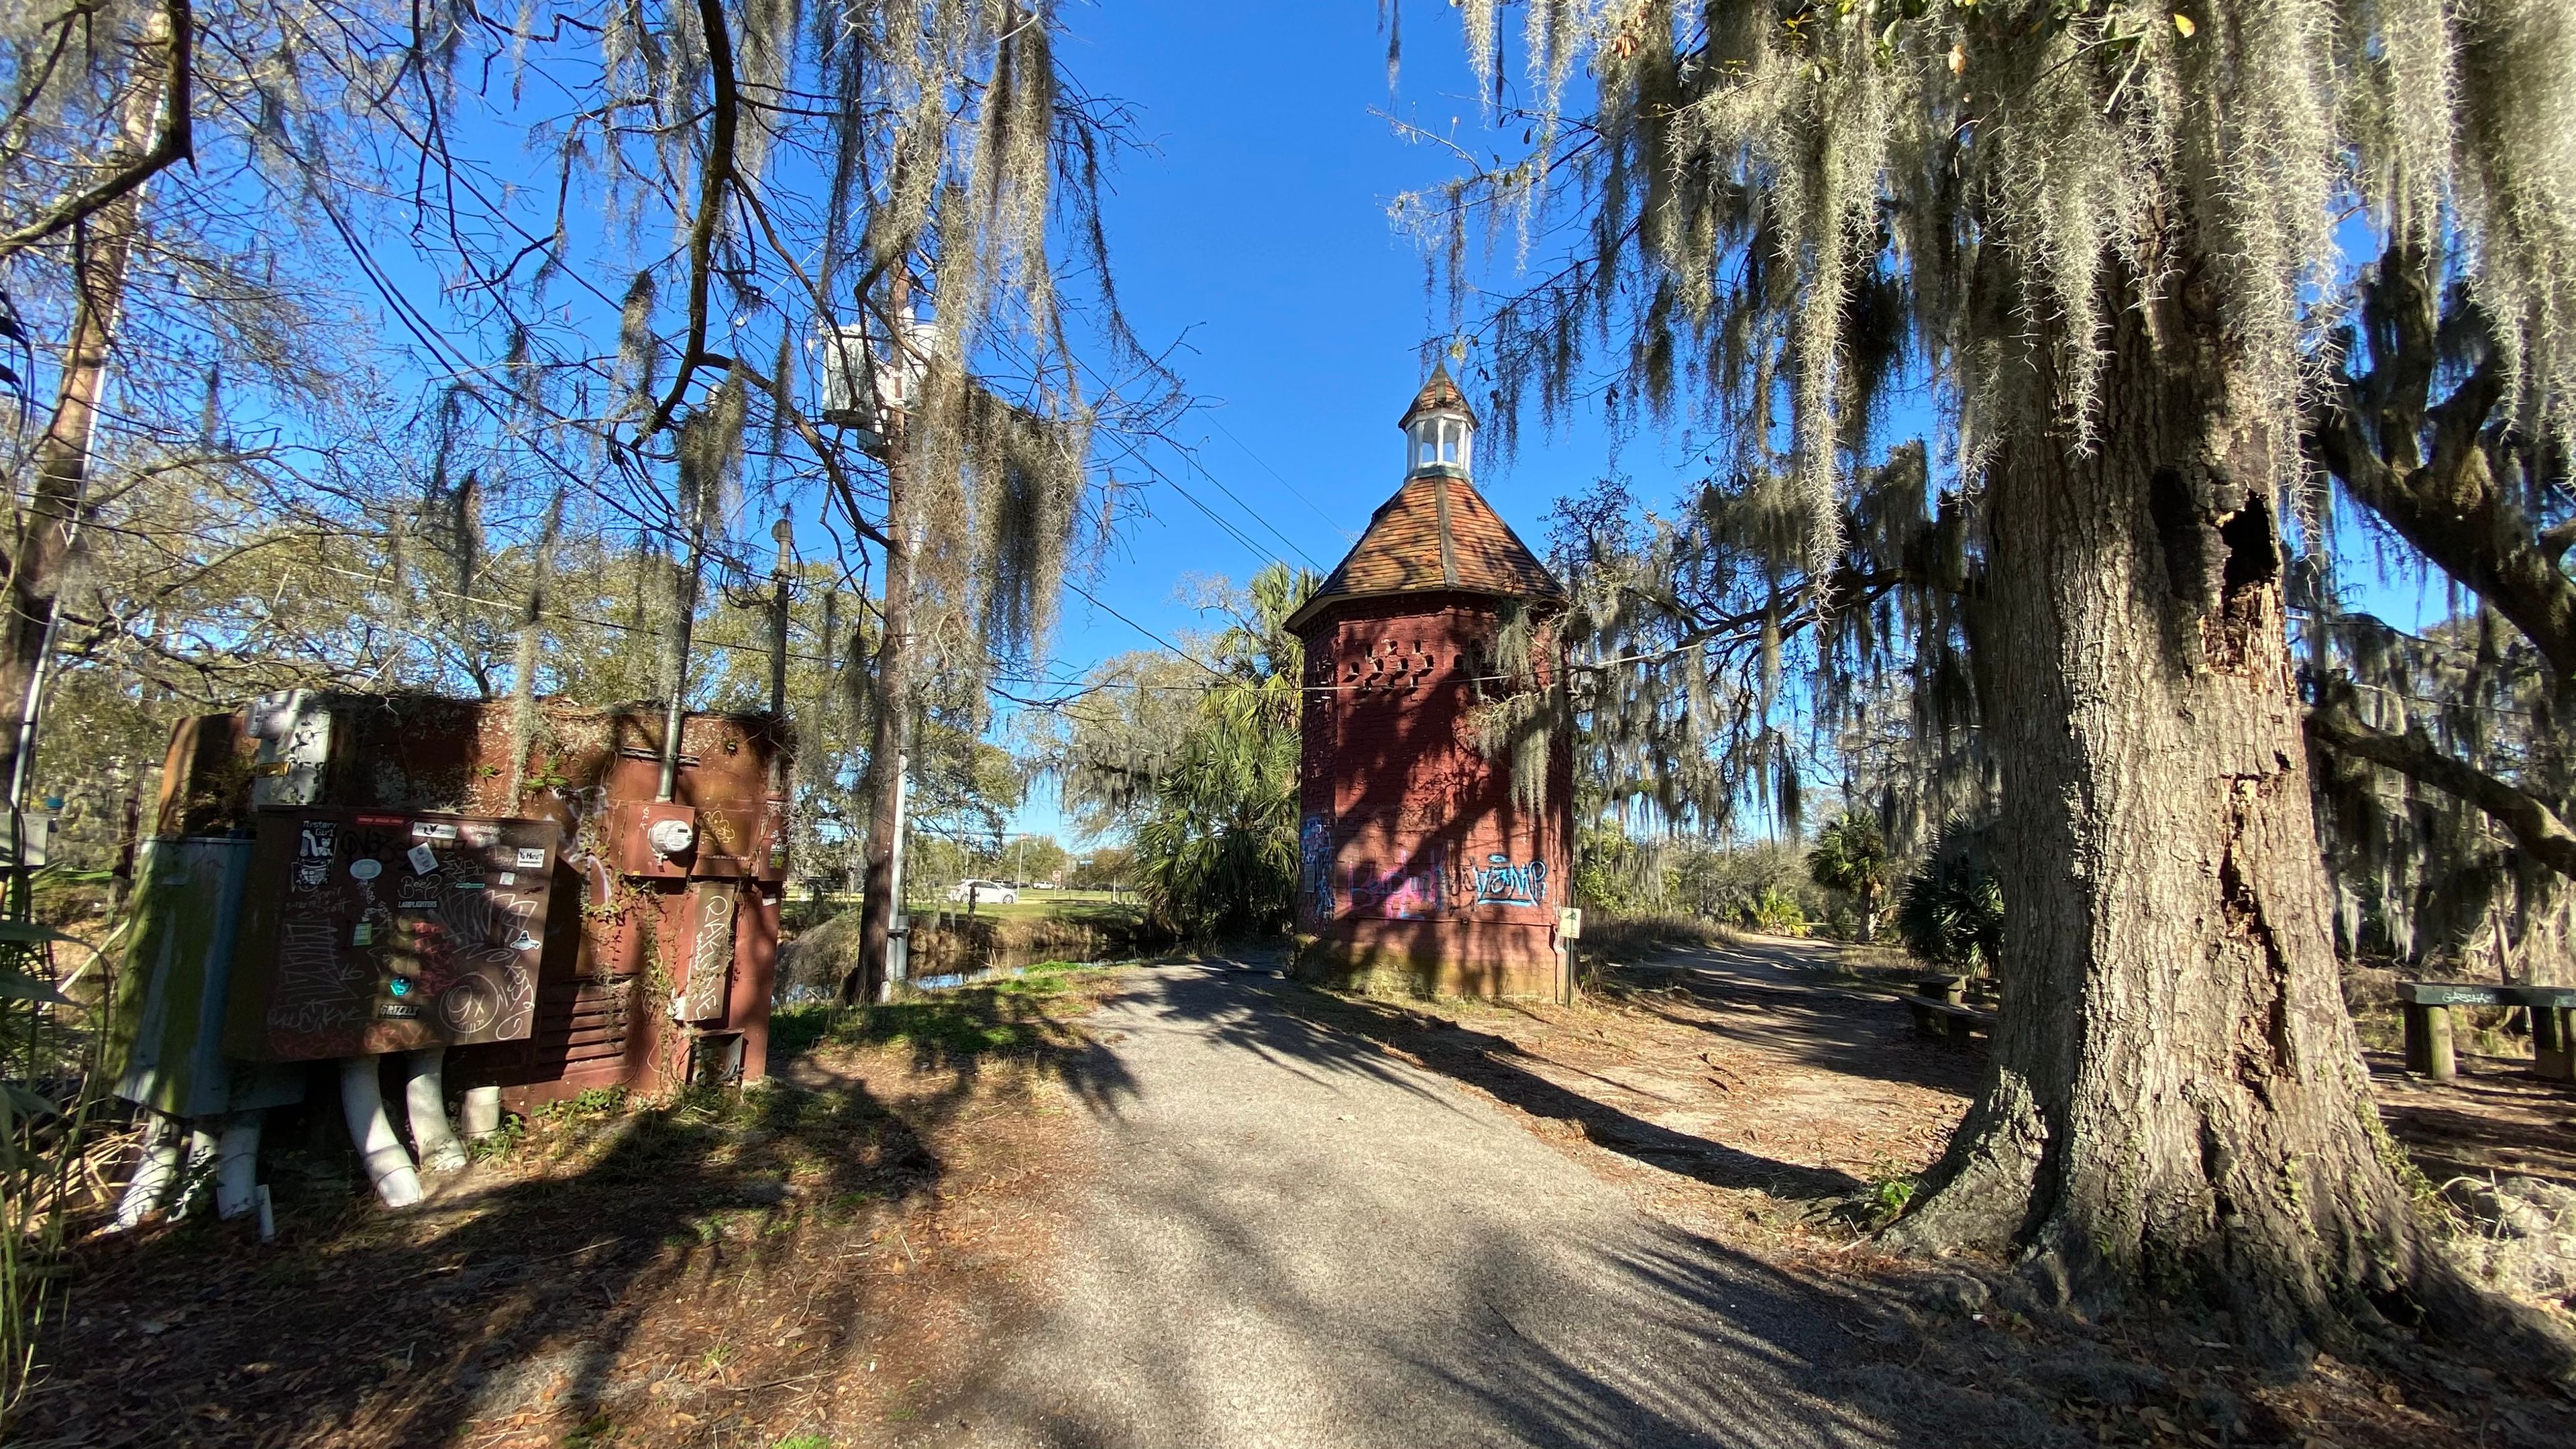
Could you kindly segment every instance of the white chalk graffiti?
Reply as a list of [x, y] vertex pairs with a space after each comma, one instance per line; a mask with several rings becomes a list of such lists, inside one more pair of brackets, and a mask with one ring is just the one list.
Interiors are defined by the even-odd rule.
[[336, 998], [345, 994], [336, 925], [328, 920], [302, 919], [280, 923], [274, 1001], [279, 1006], [299, 1005], [320, 998]]

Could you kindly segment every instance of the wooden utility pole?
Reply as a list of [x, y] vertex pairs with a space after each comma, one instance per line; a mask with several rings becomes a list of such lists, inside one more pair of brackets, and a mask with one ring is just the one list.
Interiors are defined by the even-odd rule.
[[521, 615], [514, 666], [512, 726], [513, 753], [505, 798], [512, 813], [517, 811], [535, 731], [536, 678], [553, 556], [567, 495], [559, 485], [551, 497], [535, 553], [530, 586]]
[[[873, 683], [874, 722], [865, 783], [871, 811], [862, 885], [860, 965], [843, 984], [844, 1002], [873, 1002], [889, 987], [888, 942], [902, 903], [895, 895], [903, 810], [902, 788], [911, 699], [912, 605], [911, 574], [916, 535], [909, 495], [910, 386], [903, 396], [877, 398], [888, 491], [882, 624]], [[909, 350], [915, 341], [903, 323], [908, 311], [909, 282], [900, 264], [889, 271], [888, 314], [898, 377], [914, 376]]]
[[[668, 686], [660, 776], [657, 802], [669, 802], [675, 798], [682, 745], [695, 612], [700, 595], [708, 517], [715, 501], [702, 492], [690, 496], [686, 564], [676, 583], [677, 605], [670, 633], [664, 668]], [[701, 486], [712, 489], [711, 479]]]

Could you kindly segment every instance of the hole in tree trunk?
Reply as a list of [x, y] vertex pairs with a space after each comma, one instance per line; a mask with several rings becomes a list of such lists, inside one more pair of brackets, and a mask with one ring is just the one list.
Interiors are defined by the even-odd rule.
[[2241, 591], [2272, 582], [2281, 572], [2280, 550], [2273, 534], [2268, 509], [2260, 495], [2249, 491], [2242, 508], [2222, 523], [2219, 532], [2226, 551], [2223, 596], [2232, 601]]

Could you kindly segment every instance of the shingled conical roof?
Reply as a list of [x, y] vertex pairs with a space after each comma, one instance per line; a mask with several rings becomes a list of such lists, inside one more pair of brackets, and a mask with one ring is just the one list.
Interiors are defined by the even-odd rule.
[[[1301, 630], [1338, 602], [1411, 593], [1462, 592], [1562, 604], [1566, 594], [1546, 568], [1465, 478], [1432, 472], [1411, 477], [1375, 514], [1364, 534], [1308, 601], [1287, 622], [1290, 630]], [[1435, 375], [1434, 384], [1446, 381], [1445, 371]]]
[[1442, 409], [1463, 413], [1471, 427], [1476, 425], [1477, 420], [1462, 391], [1446, 369], [1445, 362], [1435, 363], [1435, 371], [1425, 383], [1397, 424], [1398, 428], [1408, 427], [1418, 415], [1426, 411]]

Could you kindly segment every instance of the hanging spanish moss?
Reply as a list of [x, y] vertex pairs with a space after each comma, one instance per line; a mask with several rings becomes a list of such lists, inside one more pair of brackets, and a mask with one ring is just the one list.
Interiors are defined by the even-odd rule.
[[[1761, 799], [1793, 821], [1807, 773], [1773, 715], [1867, 727], [1858, 699], [1901, 679], [1926, 721], [1965, 720], [1982, 747], [1926, 749], [1926, 761], [1994, 757], [2006, 996], [1985, 1089], [1895, 1236], [1917, 1246], [2005, 1251], [2059, 1293], [2106, 1304], [2137, 1288], [2201, 1290], [2271, 1353], [2342, 1341], [2394, 1289], [2465, 1331], [2515, 1335], [2553, 1364], [2569, 1345], [2474, 1293], [2422, 1232], [2392, 1171], [2342, 1011], [2300, 735], [2478, 800], [2539, 859], [2564, 857], [2569, 831], [2540, 791], [2294, 689], [2283, 638], [2285, 538], [2325, 573], [2337, 536], [2321, 525], [2314, 466], [2513, 620], [2565, 680], [2576, 660], [2558, 551], [2533, 566], [2562, 507], [2525, 479], [2563, 475], [2576, 404], [2576, 16], [2568, 0], [1977, 0], [1875, 0], [1687, 5], [1671, 0], [1528, 0], [1533, 22], [1572, 26], [1597, 90], [1577, 121], [1558, 116], [1540, 47], [1522, 57], [1534, 154], [1479, 170], [1400, 206], [1455, 297], [1498, 295], [1470, 339], [1491, 387], [1489, 446], [1511, 447], [1522, 407], [1544, 426], [1596, 406], [1614, 429], [1650, 420], [1713, 431], [1708, 486], [1667, 521], [1623, 496], [1577, 503], [1572, 542], [1604, 566], [1571, 620], [1594, 737], [1633, 750], [1641, 783], [1663, 741], [1697, 744], [1720, 778], [1685, 809]], [[2420, 258], [2407, 327], [2337, 343], [2340, 317], [2368, 287], [2351, 236]], [[1490, 233], [1580, 238], [1511, 294], [1479, 289], [1459, 233], [1473, 211]], [[1928, 399], [1937, 426], [1896, 485], [1895, 408]], [[1484, 68], [1502, 30], [1488, 5], [1463, 6], [1469, 63]], [[2488, 749], [2460, 721], [2443, 732], [2460, 753]], [[2283, 1023], [2250, 1055], [2246, 1022]], [[1674, 718], [1713, 693], [1714, 720]]]
[[[1402, 208], [1451, 257], [1454, 218], [1478, 208], [1499, 227], [1559, 213], [1583, 217], [1588, 245], [1549, 281], [1495, 310], [1482, 337], [1495, 381], [1491, 445], [1510, 447], [1525, 399], [1551, 423], [1572, 406], [1587, 369], [1604, 368], [1626, 397], [1720, 421], [1737, 469], [1780, 472], [1797, 493], [1806, 530], [1796, 552], [1816, 588], [1828, 586], [1847, 485], [1887, 389], [1932, 368], [1948, 381], [1951, 465], [1967, 476], [2007, 430], [2063, 425], [2081, 445], [2095, 432], [2114, 271], [2151, 294], [2178, 283], [2161, 260], [2177, 226], [2218, 275], [2193, 279], [2223, 301], [2237, 379], [2257, 411], [2288, 420], [2312, 384], [2310, 295], [2333, 284], [2334, 220], [2356, 202], [2389, 231], [2441, 242], [2466, 292], [2495, 324], [2524, 424], [2565, 436], [2576, 387], [2576, 227], [2565, 201], [2576, 167], [2576, 21], [2554, 0], [2304, 0], [2244, 7], [2206, 26], [2166, 4], [1858, 3], [1684, 7], [1667, 0], [1530, 0], [1528, 113], [1554, 149], [1413, 199]], [[1563, 66], [1579, 50], [1599, 86], [1586, 126], [1566, 129], [1555, 111]], [[1466, 50], [1482, 74], [1494, 61], [1493, 5], [1467, 5]], [[2291, 477], [2292, 427], [2274, 437], [2279, 477]]]

